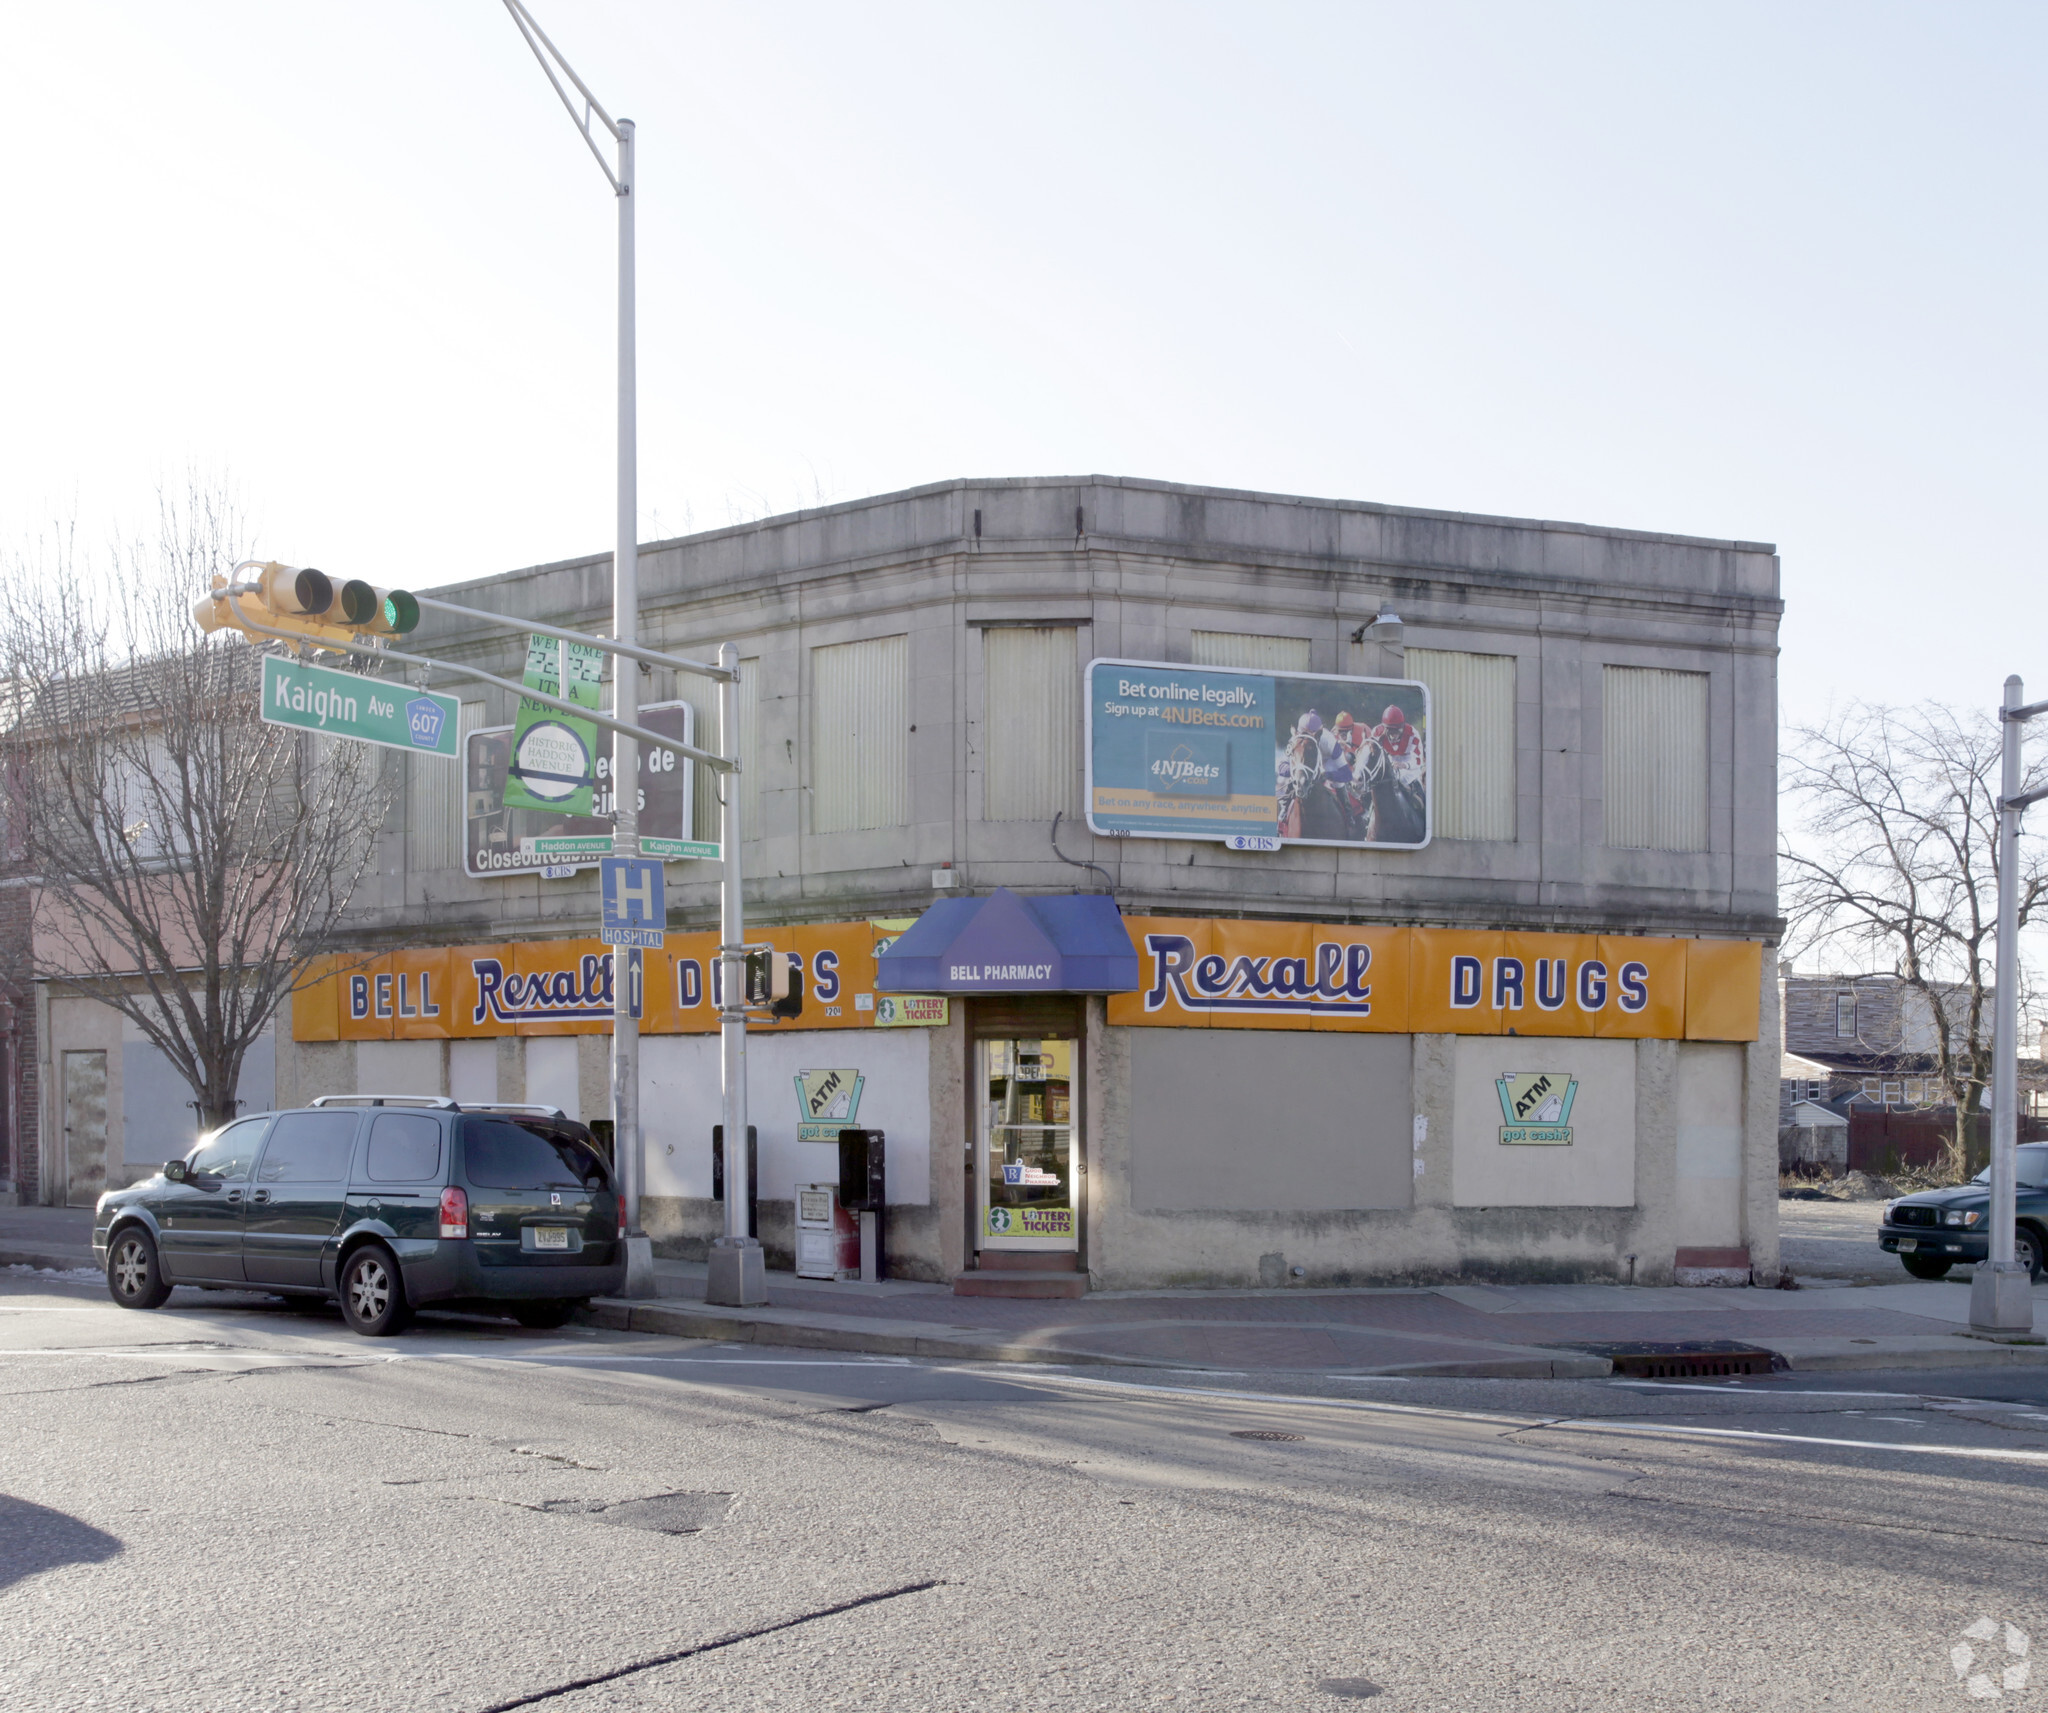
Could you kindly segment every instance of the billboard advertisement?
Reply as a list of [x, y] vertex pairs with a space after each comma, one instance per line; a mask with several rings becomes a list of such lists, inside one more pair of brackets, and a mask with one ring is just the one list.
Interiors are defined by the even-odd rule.
[[1098, 658], [1085, 669], [1088, 825], [1099, 834], [1222, 841], [1238, 849], [1274, 849], [1294, 843], [1387, 849], [1419, 849], [1431, 839], [1429, 699], [1426, 687], [1414, 681], [1253, 671]]
[[[579, 815], [568, 807], [536, 808], [508, 805], [507, 784], [518, 726], [477, 729], [466, 735], [463, 758], [465, 792], [463, 838], [465, 873], [481, 879], [556, 868], [593, 867], [609, 850], [614, 803], [608, 742], [596, 757], [593, 813]], [[638, 745], [641, 782], [639, 831], [643, 838], [691, 839], [692, 766], [688, 759], [644, 744]], [[691, 708], [684, 702], [643, 707], [640, 721], [649, 731], [691, 743]], [[561, 854], [564, 841], [578, 841], [574, 854]], [[549, 850], [535, 849], [535, 840], [550, 841]]]

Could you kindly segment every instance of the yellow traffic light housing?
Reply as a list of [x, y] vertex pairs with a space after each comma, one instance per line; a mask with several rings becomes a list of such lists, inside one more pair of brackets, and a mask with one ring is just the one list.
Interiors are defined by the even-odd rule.
[[273, 641], [273, 633], [343, 653], [348, 651], [334, 646], [364, 636], [402, 636], [415, 629], [421, 616], [417, 601], [408, 591], [383, 588], [355, 578], [339, 583], [321, 571], [271, 562], [244, 568], [256, 571], [252, 586], [244, 584], [231, 596], [228, 576], [216, 573], [212, 592], [195, 603], [194, 614], [203, 631], [236, 629], [254, 642]]

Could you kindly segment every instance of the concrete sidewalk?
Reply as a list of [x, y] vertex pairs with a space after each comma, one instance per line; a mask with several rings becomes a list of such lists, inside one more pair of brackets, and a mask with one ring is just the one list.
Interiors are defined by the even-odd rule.
[[[963, 1360], [1135, 1365], [1230, 1372], [1491, 1377], [1596, 1377], [1612, 1372], [1601, 1346], [1727, 1340], [1771, 1351], [1793, 1370], [1977, 1367], [2048, 1363], [2048, 1347], [1992, 1344], [1966, 1337], [1970, 1295], [1965, 1282], [1801, 1290], [1633, 1288], [1604, 1285], [1107, 1293], [1066, 1301], [961, 1298], [944, 1287], [918, 1284], [836, 1285], [770, 1274], [768, 1306], [735, 1310], [704, 1305], [702, 1265], [658, 1261], [661, 1301], [599, 1300], [585, 1318], [602, 1326], [728, 1341]], [[2037, 1324], [2048, 1328], [2048, 1285], [2037, 1289]]]
[[[1773, 1351], [1793, 1370], [1946, 1368], [2048, 1363], [2048, 1347], [1992, 1344], [1966, 1336], [1970, 1296], [1966, 1274], [1946, 1281], [1855, 1284], [1819, 1281], [1802, 1290], [1632, 1288], [1606, 1285], [1109, 1293], [1062, 1301], [955, 1297], [947, 1287], [919, 1283], [835, 1284], [770, 1274], [768, 1306], [741, 1310], [705, 1306], [703, 1264], [657, 1261], [658, 1300], [598, 1299], [583, 1318], [600, 1326], [720, 1341], [959, 1360], [1133, 1365], [1228, 1372], [1495, 1377], [1598, 1377], [1612, 1371], [1600, 1348], [1616, 1344], [1727, 1340]], [[0, 1265], [91, 1267], [91, 1212], [86, 1209], [0, 1208]], [[2035, 1288], [2036, 1326], [2048, 1330], [2048, 1285]]]

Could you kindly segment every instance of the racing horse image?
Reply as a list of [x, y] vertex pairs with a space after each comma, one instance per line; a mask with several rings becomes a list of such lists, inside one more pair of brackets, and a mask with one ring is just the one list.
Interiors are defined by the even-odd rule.
[[1281, 757], [1277, 783], [1277, 833], [1283, 838], [1359, 843], [1420, 844], [1426, 834], [1427, 814], [1421, 787], [1401, 780], [1391, 757], [1377, 742], [1362, 742], [1352, 760], [1353, 780], [1343, 785], [1329, 779], [1320, 742], [1318, 729], [1300, 729], [1290, 736]]
[[1427, 828], [1427, 807], [1421, 786], [1400, 780], [1391, 757], [1376, 741], [1362, 744], [1355, 761], [1354, 802], [1362, 812], [1365, 839], [1370, 842], [1408, 845], [1422, 842]]
[[1327, 778], [1319, 741], [1320, 721], [1312, 729], [1297, 729], [1287, 740], [1277, 787], [1277, 833], [1284, 838], [1356, 842], [1361, 836], [1359, 800]]

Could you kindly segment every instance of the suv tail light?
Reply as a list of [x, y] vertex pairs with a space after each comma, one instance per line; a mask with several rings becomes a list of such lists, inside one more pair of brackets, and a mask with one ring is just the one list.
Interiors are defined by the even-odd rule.
[[467, 1239], [468, 1235], [468, 1208], [466, 1192], [459, 1186], [450, 1185], [443, 1189], [440, 1200], [440, 1216], [439, 1235], [443, 1238]]

